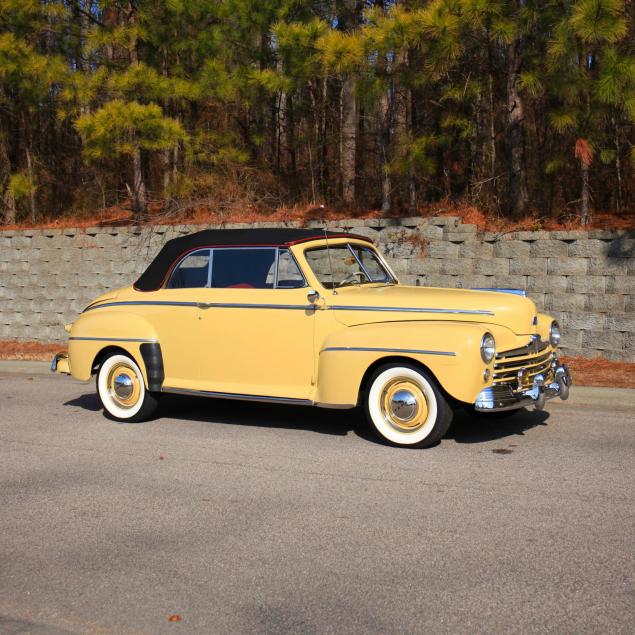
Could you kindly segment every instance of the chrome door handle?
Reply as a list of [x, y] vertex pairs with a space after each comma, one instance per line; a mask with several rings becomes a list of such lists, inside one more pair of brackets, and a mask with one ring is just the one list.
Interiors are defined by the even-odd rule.
[[207, 309], [211, 307], [211, 304], [207, 303], [200, 303], [200, 302], [196, 304], [197, 308], [202, 309]]
[[307, 294], [307, 300], [313, 305], [315, 305], [320, 298], [319, 292], [313, 289], [310, 289]]

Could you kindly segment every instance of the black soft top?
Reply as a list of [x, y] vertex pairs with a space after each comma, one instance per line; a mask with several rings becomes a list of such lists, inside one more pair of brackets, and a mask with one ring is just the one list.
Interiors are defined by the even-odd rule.
[[323, 238], [352, 238], [372, 242], [366, 237], [348, 233], [328, 232], [312, 229], [271, 228], [273, 229], [246, 229], [206, 230], [186, 235], [167, 241], [157, 255], [134, 285], [135, 289], [142, 291], [153, 291], [160, 288], [175, 261], [188, 252], [198, 248], [210, 247], [249, 246], [286, 246]]

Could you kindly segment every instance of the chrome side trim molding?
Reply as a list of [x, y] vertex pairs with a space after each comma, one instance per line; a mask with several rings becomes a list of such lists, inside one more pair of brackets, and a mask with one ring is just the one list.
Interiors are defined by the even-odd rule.
[[259, 309], [278, 309], [301, 310], [315, 310], [314, 305], [295, 305], [273, 304], [259, 304], [237, 303], [200, 303], [198, 306], [205, 309], [212, 308], [236, 308]]
[[314, 402], [310, 400], [304, 399], [243, 394], [229, 393], [210, 391], [189, 389], [175, 388], [167, 386], [163, 386], [161, 392], [175, 394], [195, 396], [203, 396], [205, 397], [249, 401], [285, 404], [294, 405], [313, 406]]
[[134, 338], [99, 337], [80, 337], [74, 336], [68, 338], [69, 340], [82, 341], [97, 341], [114, 342], [155, 343], [159, 341], [156, 339]]
[[160, 306], [177, 306], [196, 307], [198, 303], [194, 302], [163, 301], [120, 301], [118, 302], [109, 302], [90, 306], [83, 310], [86, 312], [92, 310], [116, 306], [130, 306], [134, 305], [139, 306], [147, 305]]
[[345, 305], [332, 305], [325, 308], [332, 310], [363, 311], [397, 312], [420, 313], [443, 314], [485, 315], [490, 316], [496, 315], [494, 312], [487, 310], [448, 309], [436, 308], [393, 307], [365, 306]]
[[116, 306], [169, 306], [196, 307], [201, 309], [218, 308], [235, 308], [258, 309], [270, 309], [309, 310], [314, 311], [315, 307], [311, 305], [262, 304], [250, 303], [209, 303], [165, 301], [121, 301], [119, 302], [113, 302], [87, 307], [84, 312], [91, 310]]
[[414, 354], [429, 355], [452, 356], [456, 356], [456, 352], [442, 351], [438, 351], [415, 349], [398, 349], [374, 347], [328, 347], [319, 352], [343, 351], [348, 352], [386, 352], [391, 353]]

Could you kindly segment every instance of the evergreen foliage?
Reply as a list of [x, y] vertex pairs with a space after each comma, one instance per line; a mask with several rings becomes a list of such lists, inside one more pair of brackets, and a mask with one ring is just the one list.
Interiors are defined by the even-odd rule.
[[494, 213], [520, 218], [532, 212], [588, 221], [594, 209], [632, 214], [635, 203], [635, 9], [624, 0], [339, 0], [0, 0], [0, 223], [82, 212], [129, 201], [138, 219], [144, 218], [150, 200], [163, 200], [167, 211], [205, 204], [224, 210], [241, 203], [265, 206], [311, 202], [399, 211], [442, 199], [468, 200]]

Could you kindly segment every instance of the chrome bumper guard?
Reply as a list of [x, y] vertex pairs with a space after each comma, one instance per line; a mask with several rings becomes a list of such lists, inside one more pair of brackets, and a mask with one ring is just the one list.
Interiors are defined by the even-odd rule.
[[565, 363], [555, 368], [552, 382], [546, 384], [544, 375], [538, 374], [534, 379], [532, 387], [527, 390], [514, 391], [510, 385], [495, 385], [482, 390], [477, 397], [474, 406], [476, 411], [485, 412], [497, 412], [517, 409], [533, 405], [536, 410], [543, 410], [546, 400], [556, 397], [566, 400], [569, 396], [569, 390], [572, 383], [571, 375]]
[[50, 368], [51, 372], [57, 372], [65, 374], [70, 374], [68, 362], [68, 353], [58, 353], [53, 356]]

